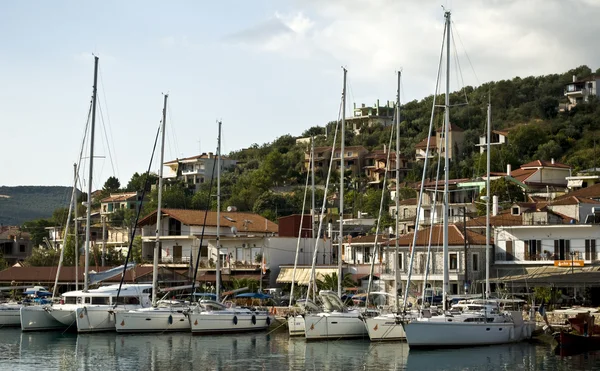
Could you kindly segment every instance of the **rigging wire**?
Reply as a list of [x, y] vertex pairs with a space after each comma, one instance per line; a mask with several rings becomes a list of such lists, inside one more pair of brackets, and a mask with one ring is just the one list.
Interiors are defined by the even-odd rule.
[[[102, 71], [102, 67], [99, 66], [100, 83], [102, 87], [101, 91], [104, 99], [104, 103], [106, 107], [106, 113], [108, 125], [109, 130], [108, 130], [110, 137], [110, 142], [113, 148], [116, 148], [114, 140], [113, 135], [112, 125], [109, 113], [108, 102], [106, 98], [104, 85]], [[115, 152], [114, 159], [114, 165], [113, 162], [113, 157], [110, 153], [110, 144], [109, 146], [109, 153], [111, 161], [111, 165], [113, 168], [113, 172], [118, 178], [120, 174], [119, 175], [118, 163], [119, 163]], [[102, 110], [101, 112], [101, 118], [102, 116]], [[108, 141], [108, 137], [106, 140]], [[105, 134], [106, 136], [106, 131]], [[116, 172], [115, 170], [116, 167]]]
[[155, 140], [147, 170], [146, 175], [144, 182], [144, 187], [141, 196], [141, 200], [137, 209], [135, 220], [134, 224], [132, 225], [131, 232], [127, 254], [125, 259], [123, 271], [119, 285], [119, 288], [117, 292], [117, 295], [113, 309], [116, 308], [120, 294], [125, 278], [125, 274], [127, 270], [128, 263], [130, 259], [132, 252], [133, 243], [135, 236], [138, 224], [140, 218], [145, 197], [147, 190], [149, 187], [149, 176], [155, 153], [160, 133], [160, 124], [156, 134]]

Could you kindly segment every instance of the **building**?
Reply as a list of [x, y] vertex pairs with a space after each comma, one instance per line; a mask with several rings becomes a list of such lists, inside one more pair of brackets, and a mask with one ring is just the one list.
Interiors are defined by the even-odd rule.
[[600, 178], [600, 168], [592, 168], [580, 172], [575, 176], [570, 176], [566, 178], [567, 182], [567, 186], [570, 192], [580, 189], [589, 187], [599, 182]]
[[[491, 135], [490, 146], [500, 146], [508, 143], [508, 131], [492, 130]], [[480, 153], [485, 153], [487, 146], [487, 134], [479, 135], [479, 143], [475, 146], [479, 147]]]
[[[198, 190], [201, 184], [211, 180], [217, 176], [217, 172], [215, 168], [217, 157], [211, 152], [196, 156], [170, 161], [164, 163], [164, 178], [168, 180], [171, 179], [176, 179], [184, 182], [191, 188]], [[236, 165], [238, 161], [221, 156], [221, 174]]]
[[128, 192], [126, 193], [111, 193], [110, 196], [104, 198], [100, 201], [101, 205], [100, 212], [102, 216], [111, 214], [118, 210], [135, 210], [141, 205], [142, 201], [141, 195], [137, 192]]
[[[369, 152], [365, 147], [361, 146], [345, 146], [344, 151], [344, 165], [345, 171], [351, 171], [353, 177], [358, 177], [362, 172], [364, 158]], [[333, 155], [333, 162], [335, 160], [334, 169], [339, 171], [340, 167], [341, 159], [341, 148], [336, 148]]]
[[600, 82], [598, 77], [594, 76], [584, 79], [578, 80], [574, 74], [572, 81], [564, 86], [564, 96], [568, 99], [568, 103], [564, 107], [560, 107], [560, 110], [569, 110], [578, 104], [584, 102], [588, 102], [591, 96], [596, 96]]
[[346, 124], [358, 135], [363, 127], [384, 126], [388, 126], [393, 124], [395, 107], [395, 102], [387, 101], [386, 106], [381, 106], [378, 99], [374, 107], [367, 106], [363, 103], [359, 108], [354, 103], [353, 116], [346, 118]]
[[[161, 263], [181, 263], [188, 264], [195, 259], [199, 251], [203, 264], [210, 264], [211, 257], [213, 264], [216, 260], [216, 256], [210, 257], [208, 253], [208, 241], [215, 238], [217, 234], [217, 211], [173, 209], [162, 209], [162, 215], [160, 235], [161, 248], [158, 253]], [[239, 242], [240, 248], [254, 247], [250, 255], [246, 254], [235, 259], [251, 263], [261, 247], [262, 237], [278, 235], [278, 228], [276, 224], [257, 214], [238, 212], [220, 212], [219, 231], [221, 239], [232, 238]], [[138, 224], [142, 229], [142, 255], [145, 260], [153, 260], [156, 235], [157, 211], [140, 220]], [[226, 256], [222, 254], [221, 259], [224, 264]]]
[[526, 186], [525, 190], [529, 196], [542, 197], [548, 199], [552, 199], [562, 195], [567, 192], [567, 178], [571, 176], [571, 167], [557, 162], [553, 159], [549, 161], [541, 160], [536, 160], [526, 164], [521, 165], [519, 169], [511, 170], [511, 166], [507, 164], [507, 175], [509, 175], [514, 179], [522, 183]]
[[[427, 263], [429, 259], [429, 269], [427, 274], [428, 284], [443, 282], [443, 228], [440, 224], [398, 237], [398, 260], [391, 258], [395, 251], [395, 240], [391, 240], [383, 253], [388, 255], [390, 264], [384, 266], [380, 279], [386, 282], [387, 291], [392, 292], [395, 271], [397, 267], [404, 282], [409, 272], [410, 260], [415, 232], [417, 236], [414, 251], [415, 255], [412, 268], [410, 293], [422, 293], [427, 267]], [[457, 294], [465, 292], [465, 283], [468, 292], [474, 293], [481, 292], [480, 288], [472, 283], [485, 277], [485, 254], [486, 240], [485, 235], [472, 230], [466, 229], [461, 225], [450, 224], [448, 228], [449, 272], [450, 294]]]
[[21, 231], [20, 227], [16, 226], [0, 226], [0, 252], [1, 256], [7, 263], [11, 265], [23, 260], [32, 254], [32, 245], [29, 233], [27, 232]]
[[[450, 124], [449, 131], [449, 154], [448, 158], [452, 160], [464, 142], [464, 133], [463, 129], [454, 124]], [[428, 157], [432, 158], [436, 156], [443, 157], [445, 156], [444, 146], [445, 144], [444, 132], [442, 128], [434, 134], [434, 136], [430, 137], [430, 145]], [[427, 137], [415, 145], [415, 156], [417, 162], [425, 159], [428, 139]]]
[[[387, 176], [388, 184], [395, 184], [397, 167], [396, 164], [396, 151], [388, 151], [385, 144], [383, 150], [374, 150], [364, 156], [364, 171], [368, 184], [379, 187], [379, 188], [383, 187], [383, 181], [387, 169]], [[408, 161], [405, 157], [401, 155], [398, 169], [400, 176], [400, 181], [403, 181], [409, 170]]]

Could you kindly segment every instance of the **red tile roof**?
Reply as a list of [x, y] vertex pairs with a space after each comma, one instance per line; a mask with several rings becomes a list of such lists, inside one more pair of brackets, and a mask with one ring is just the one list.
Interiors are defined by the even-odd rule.
[[[427, 137], [420, 142], [415, 145], [415, 149], [426, 149], [427, 147]], [[435, 136], [432, 136], [430, 142], [430, 149], [434, 149], [437, 148], [436, 140]]]
[[585, 188], [583, 188], [570, 192], [567, 194], [557, 198], [558, 199], [560, 199], [572, 196], [578, 197], [589, 198], [600, 198], [600, 183], [597, 183], [593, 185]]
[[119, 202], [131, 200], [136, 200], [138, 195], [136, 192], [129, 192], [127, 193], [118, 193], [112, 194], [112, 193], [107, 197], [101, 200], [102, 203], [111, 202]]
[[[270, 233], [278, 233], [278, 225], [275, 223], [257, 214], [240, 212], [220, 212], [221, 216], [220, 225], [224, 227], [235, 227], [241, 232]], [[206, 211], [202, 210], [170, 209], [162, 209], [163, 216], [168, 216], [177, 220], [184, 224], [189, 225], [200, 226], [204, 225], [205, 215]], [[206, 215], [206, 226], [216, 226], [217, 222], [217, 211], [208, 211]], [[139, 226], [151, 225], [156, 223], [156, 211], [155, 211], [138, 222]]]
[[540, 160], [536, 160], [529, 163], [520, 166], [522, 169], [531, 168], [549, 167], [560, 168], [565, 168], [569, 169], [572, 168], [568, 165], [556, 162], [552, 163], [551, 161]]
[[[418, 230], [416, 246], [427, 246], [429, 243], [430, 230], [433, 228], [431, 235], [431, 246], [443, 246], [443, 228], [440, 224], [435, 226]], [[464, 236], [461, 230], [455, 225], [453, 224], [448, 226], [448, 246], [464, 246]], [[467, 242], [473, 245], [485, 245], [486, 241], [485, 235], [480, 234], [471, 230], [467, 230]], [[412, 232], [399, 237], [399, 246], [408, 246], [412, 244], [414, 232]], [[390, 240], [390, 245], [393, 243]]]
[[[26, 283], [49, 282], [54, 282], [56, 275], [57, 267], [52, 266], [50, 267], [11, 267], [4, 270], [0, 271], [0, 282], [7, 282], [9, 283], [13, 281]], [[125, 282], [132, 282], [142, 276], [144, 276], [152, 272], [152, 266], [138, 266], [127, 271], [125, 275]], [[59, 279], [59, 283], [75, 282], [75, 267], [70, 266], [66, 266], [61, 268]], [[113, 283], [120, 282], [121, 276], [118, 275], [104, 281]], [[97, 269], [91, 265], [90, 269], [99, 272], [113, 268], [114, 267], [98, 267]], [[80, 266], [79, 271], [79, 281], [82, 283], [84, 278], [83, 273], [84, 269]]]
[[562, 197], [548, 203], [550, 205], [578, 205], [582, 203], [589, 204], [600, 204], [600, 201], [597, 201], [590, 198], [580, 197], [575, 196], [568, 194], [564, 196], [566, 197]]

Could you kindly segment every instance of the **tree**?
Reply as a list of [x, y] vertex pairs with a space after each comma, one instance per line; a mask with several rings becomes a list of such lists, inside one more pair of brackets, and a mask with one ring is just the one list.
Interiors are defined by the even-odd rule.
[[0, 271], [6, 269], [8, 267], [8, 263], [4, 258], [2, 253], [0, 251]]
[[553, 140], [551, 140], [546, 143], [540, 144], [535, 154], [536, 159], [544, 160], [557, 159], [562, 156], [563, 150], [559, 144]]
[[23, 223], [23, 230], [30, 234], [30, 239], [34, 247], [39, 246], [43, 244], [43, 239], [48, 237], [48, 231], [44, 228], [55, 226], [55, 224], [53, 221], [46, 219], [38, 219], [30, 221]]
[[108, 193], [117, 192], [119, 191], [120, 187], [121, 186], [119, 181], [116, 177], [112, 176], [108, 178], [103, 187], [103, 190], [107, 191]]
[[[316, 283], [319, 290], [337, 290], [338, 284], [338, 277], [336, 272], [329, 274], [322, 275], [322, 279], [316, 279]], [[352, 275], [349, 273], [345, 273], [342, 283], [342, 287], [355, 287], [357, 283], [352, 280]]]
[[133, 241], [132, 246], [132, 260], [138, 264], [140, 264], [144, 262], [142, 251], [142, 240], [141, 236], [136, 236]]
[[302, 133], [302, 137], [310, 137], [320, 135], [324, 135], [325, 133], [325, 128], [320, 126], [314, 126], [306, 130]]
[[58, 265], [60, 252], [59, 250], [43, 248], [33, 248], [31, 255], [24, 260], [24, 264], [27, 266], [54, 266]]
[[[154, 173], [150, 173], [146, 177], [146, 173], [140, 174], [136, 172], [133, 175], [127, 185], [126, 190], [132, 192], [140, 192], [144, 190], [144, 186], [146, 186], [145, 190], [148, 192], [150, 191], [152, 185], [157, 183], [158, 179], [158, 175]], [[148, 178], [148, 181], [146, 185], [146, 178]]]
[[[505, 178], [499, 178], [501, 179], [494, 180], [490, 182], [490, 197], [494, 196], [498, 196], [499, 203], [507, 203], [511, 204], [517, 202], [521, 202], [525, 200], [525, 195], [521, 187], [514, 182]], [[477, 205], [478, 215], [485, 215], [486, 209], [486, 205], [479, 203]], [[488, 194], [485, 188], [481, 192], [482, 195]], [[490, 206], [492, 201], [490, 200]]]

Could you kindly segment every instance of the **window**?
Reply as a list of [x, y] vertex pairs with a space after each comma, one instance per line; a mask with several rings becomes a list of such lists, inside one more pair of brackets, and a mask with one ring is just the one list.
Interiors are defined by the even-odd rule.
[[19, 249], [20, 252], [22, 253], [26, 252], [26, 246], [22, 244], [20, 244]]
[[363, 256], [363, 264], [370, 263], [370, 259], [371, 255], [370, 253], [370, 249], [369, 247], [365, 247], [364, 249]]
[[554, 260], [570, 260], [570, 254], [569, 256], [570, 248], [570, 240], [566, 240], [563, 239], [559, 240], [555, 240], [554, 243]]
[[541, 260], [541, 240], [527, 240], [523, 242], [525, 242], [525, 246], [526, 260], [530, 260], [534, 261], [537, 260]]
[[397, 269], [402, 270], [403, 270], [403, 255], [402, 253], [398, 253], [398, 258]]
[[585, 260], [589, 260], [592, 261], [596, 260], [596, 242], [595, 238], [590, 240], [585, 240]]
[[109, 301], [109, 297], [92, 297], [92, 304], [101, 305], [106, 305], [110, 304]]
[[505, 249], [506, 253], [506, 256], [505, 260], [508, 261], [512, 261], [513, 259], [513, 241], [506, 241]]
[[449, 256], [449, 269], [453, 270], [457, 270], [458, 268], [458, 254], [456, 253], [450, 253]]
[[479, 269], [479, 254], [475, 253], [473, 253], [472, 256], [472, 270], [474, 271], [478, 271]]
[[181, 222], [175, 219], [171, 218], [169, 218], [169, 235], [177, 235], [175, 236], [181, 235]]
[[516, 206], [511, 209], [511, 214], [514, 215], [519, 215], [519, 207]]

